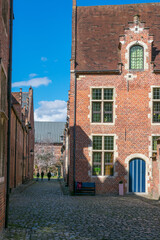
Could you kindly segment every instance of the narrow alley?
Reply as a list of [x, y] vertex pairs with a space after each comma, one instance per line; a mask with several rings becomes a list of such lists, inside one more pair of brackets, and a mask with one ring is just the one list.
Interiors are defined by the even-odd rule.
[[72, 239], [87, 240], [102, 240], [133, 239], [158, 240], [160, 231], [160, 205], [159, 201], [153, 201], [132, 196], [127, 196], [123, 197], [117, 196], [75, 196], [63, 195], [58, 180], [52, 180], [49, 182], [46, 180], [42, 181], [34, 181], [30, 186], [22, 185], [11, 194], [10, 201], [9, 230], [3, 232], [0, 238], [2, 240], [12, 239], [17, 240], [41, 240], [53, 240], [51, 239], [59, 240], [64, 239], [68, 240]]

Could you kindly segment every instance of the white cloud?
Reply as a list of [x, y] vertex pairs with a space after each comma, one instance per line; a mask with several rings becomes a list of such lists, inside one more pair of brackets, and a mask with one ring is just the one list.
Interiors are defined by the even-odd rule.
[[32, 78], [38, 75], [36, 73], [32, 73], [28, 75], [30, 76], [28, 77]]
[[45, 57], [41, 57], [41, 61], [46, 62], [48, 59]]
[[53, 82], [49, 79], [47, 78], [49, 77], [44, 77], [42, 78], [34, 78], [27, 81], [22, 81], [13, 83], [12, 86], [13, 87], [18, 87], [27, 86], [38, 87], [42, 85], [46, 86], [50, 83]]
[[34, 120], [37, 121], [57, 121], [61, 122], [66, 121], [67, 111], [67, 103], [64, 101], [60, 100], [56, 100], [54, 101], [40, 101], [39, 103], [40, 107], [35, 110], [34, 115]]

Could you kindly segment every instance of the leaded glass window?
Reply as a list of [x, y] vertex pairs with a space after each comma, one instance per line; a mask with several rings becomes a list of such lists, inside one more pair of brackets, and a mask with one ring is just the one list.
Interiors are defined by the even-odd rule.
[[153, 123], [160, 123], [160, 88], [153, 88]]
[[114, 97], [114, 93], [113, 88], [95, 88], [97, 89], [92, 89], [92, 100], [91, 98], [92, 106], [92, 122], [98, 122], [109, 123], [113, 122], [113, 109]]
[[156, 156], [157, 154], [157, 140], [158, 138], [159, 140], [160, 136], [152, 136], [152, 156]]
[[133, 70], [142, 70], [144, 67], [144, 58], [143, 47], [139, 46], [140, 45], [136, 45], [130, 48], [130, 69]]
[[93, 136], [93, 144], [92, 163], [92, 174], [97, 176], [101, 175], [102, 176], [111, 176], [113, 175], [113, 171], [114, 153], [114, 137], [112, 136]]

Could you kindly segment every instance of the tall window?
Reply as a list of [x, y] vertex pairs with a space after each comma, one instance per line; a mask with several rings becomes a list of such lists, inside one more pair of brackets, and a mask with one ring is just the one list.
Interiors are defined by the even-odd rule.
[[160, 88], [153, 88], [153, 123], [160, 123]]
[[114, 92], [113, 88], [94, 88], [96, 89], [92, 89], [92, 122], [97, 122], [102, 123], [100, 122], [107, 123], [112, 123], [113, 121], [113, 107], [114, 99], [113, 101], [114, 96]]
[[113, 168], [114, 150], [114, 137], [112, 136], [93, 136], [93, 141], [92, 160], [92, 175], [95, 176], [113, 176]]
[[142, 70], [144, 67], [144, 54], [143, 47], [138, 45], [135, 45], [131, 47], [130, 50], [130, 69], [133, 70]]
[[4, 175], [4, 142], [5, 144], [4, 135], [4, 127], [5, 129], [4, 123], [4, 119], [2, 118], [0, 118], [0, 177], [3, 177]]
[[157, 139], [160, 138], [160, 136], [152, 136], [152, 156], [156, 156], [157, 154]]
[[6, 77], [4, 72], [2, 68], [1, 73], [1, 100], [0, 98], [1, 102], [0, 105], [0, 109], [5, 112], [6, 108]]

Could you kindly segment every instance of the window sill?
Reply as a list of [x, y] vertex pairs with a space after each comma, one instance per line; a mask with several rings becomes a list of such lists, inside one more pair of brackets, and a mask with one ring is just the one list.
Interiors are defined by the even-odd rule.
[[105, 179], [112, 178], [110, 179], [117, 177], [113, 175], [114, 176], [91, 176], [91, 178], [96, 178]]
[[91, 125], [115, 125], [114, 121], [113, 123], [106, 123], [94, 122], [95, 123], [91, 122]]
[[159, 123], [151, 123], [151, 125], [156, 125], [154, 126], [160, 125], [160, 121]]
[[130, 73], [135, 72], [144, 72], [144, 69], [136, 69], [138, 70], [134, 69], [136, 70], [133, 69], [129, 69], [129, 71]]

